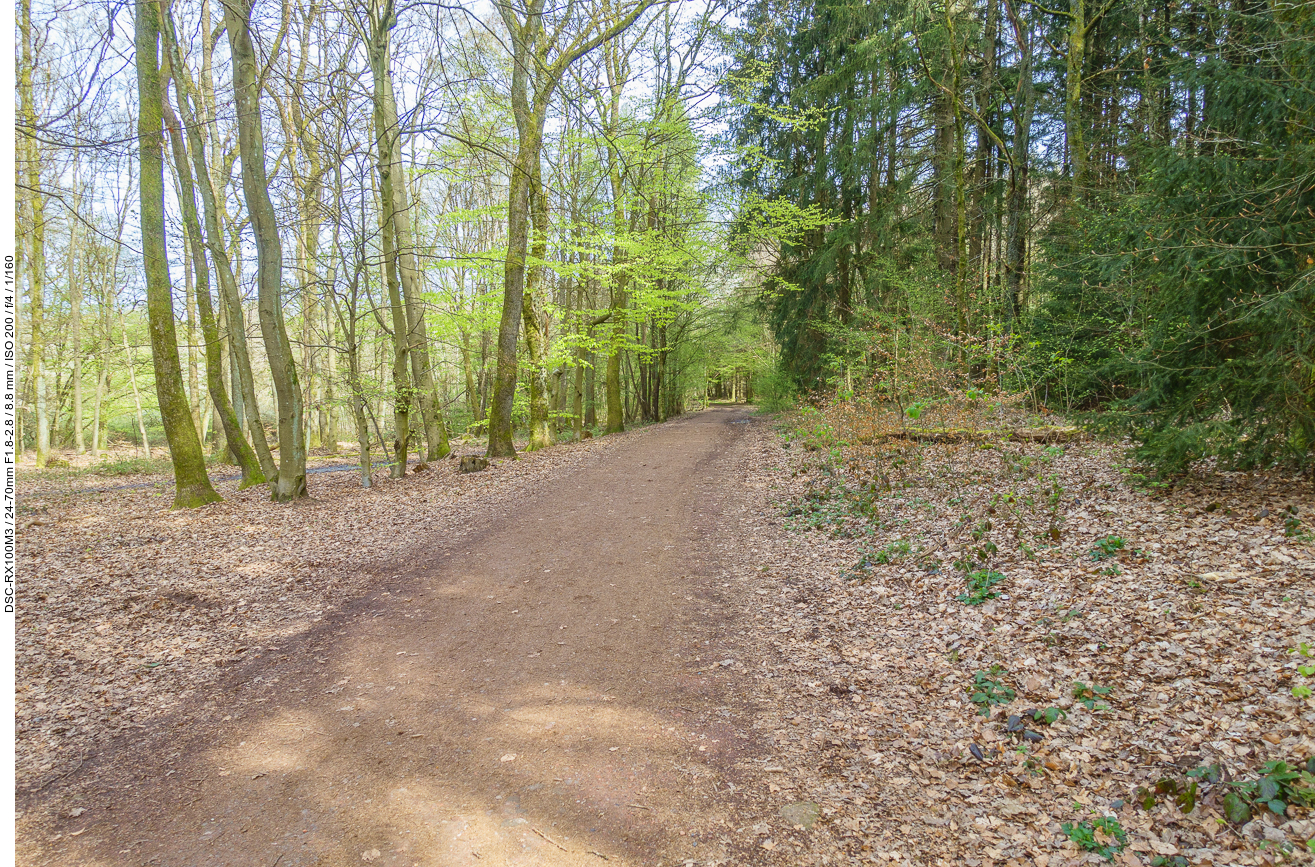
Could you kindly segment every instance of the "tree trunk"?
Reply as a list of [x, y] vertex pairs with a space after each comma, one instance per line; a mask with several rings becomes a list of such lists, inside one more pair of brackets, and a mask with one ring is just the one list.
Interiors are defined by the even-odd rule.
[[[363, 242], [357, 265], [354, 269], [349, 291], [349, 304], [343, 324], [346, 333], [348, 369], [348, 385], [351, 396], [351, 404], [357, 442], [361, 487], [368, 488], [372, 487], [372, 458], [370, 448], [370, 435], [367, 417], [367, 400], [362, 383], [360, 346], [356, 315], [361, 275], [365, 268]], [[338, 190], [343, 185], [339, 177]]]
[[511, 106], [517, 129], [517, 154], [511, 169], [508, 199], [508, 226], [504, 281], [504, 304], [499, 328], [497, 373], [490, 416], [488, 454], [492, 457], [515, 457], [511, 433], [511, 417], [517, 370], [516, 347], [524, 299], [529, 232], [529, 189], [540, 163], [544, 126], [553, 94], [570, 66], [590, 51], [622, 34], [656, 1], [639, 0], [623, 11], [606, 4], [592, 13], [580, 15], [581, 27], [567, 45], [558, 44], [565, 41], [565, 27], [556, 27], [550, 32], [544, 28], [545, 0], [528, 0], [518, 8], [509, 3], [495, 4], [509, 35], [512, 71]]
[[[209, 284], [209, 269], [195, 201], [195, 185], [178, 120], [166, 101], [163, 107], [172, 145], [185, 231], [195, 275], [194, 294], [205, 344], [205, 366], [208, 390], [227, 442], [242, 473], [241, 489], [266, 482], [257, 455], [242, 435], [237, 417], [223, 384], [223, 362], [218, 325], [215, 319]], [[186, 98], [175, 77], [175, 88], [180, 105]], [[173, 34], [172, 20], [166, 23], [167, 43]]]
[[232, 0], [224, 4], [224, 18], [233, 64], [233, 75], [243, 189], [256, 242], [258, 267], [258, 315], [277, 400], [280, 455], [273, 496], [276, 501], [284, 502], [307, 496], [305, 446], [302, 437], [302, 402], [296, 369], [286, 331], [281, 295], [282, 271], [282, 248], [265, 168], [265, 149], [259, 105], [258, 65], [250, 35], [250, 0]]
[[[512, 408], [518, 370], [516, 352], [523, 310], [529, 233], [529, 187], [534, 165], [538, 164], [543, 118], [530, 116], [527, 106], [517, 112], [517, 126], [521, 130], [516, 159], [512, 168], [509, 190], [507, 250], [504, 267], [504, 298], [497, 339], [497, 363], [489, 415], [487, 455], [491, 457], [516, 457], [512, 436]], [[516, 79], [525, 76], [518, 65], [513, 73], [513, 92], [516, 87]], [[524, 85], [522, 81], [520, 101], [525, 102]]]
[[[183, 90], [178, 94], [179, 109], [187, 136], [205, 221], [205, 238], [214, 266], [228, 326], [234, 413], [239, 420], [246, 419], [251, 444], [260, 464], [262, 474], [272, 487], [278, 473], [268, 444], [256, 394], [253, 372], [246, 340], [245, 319], [240, 292], [220, 227], [218, 201], [210, 163], [207, 159], [206, 143], [198, 113], [207, 108], [207, 94], [214, 102], [208, 86], [209, 78], [208, 66], [203, 69], [201, 94], [197, 93], [186, 73], [186, 67], [174, 36], [171, 21], [165, 21], [169, 27], [165, 34], [173, 61], [175, 86]], [[213, 136], [213, 123], [207, 125]], [[203, 10], [208, 11], [208, 4], [203, 4]], [[208, 48], [204, 57], [209, 58]]]
[[45, 197], [42, 192], [38, 146], [32, 135], [38, 127], [34, 102], [32, 76], [34, 62], [30, 0], [20, 0], [19, 30], [22, 45], [18, 79], [20, 102], [20, 116], [28, 132], [23, 137], [27, 182], [26, 199], [30, 230], [26, 260], [29, 291], [29, 353], [28, 378], [33, 387], [36, 431], [36, 466], [44, 469], [49, 458], [50, 446], [50, 425], [47, 417], [44, 358], [45, 227]]
[[447, 432], [442, 420], [433, 380], [423, 306], [423, 291], [414, 252], [415, 246], [410, 217], [410, 199], [400, 151], [400, 128], [391, 73], [390, 32], [397, 22], [392, 3], [388, 1], [381, 9], [376, 3], [371, 10], [371, 30], [370, 61], [374, 87], [373, 95], [382, 197], [386, 199], [384, 209], [389, 224], [384, 231], [392, 233], [394, 268], [400, 281], [405, 307], [405, 327], [400, 337], [408, 355], [413, 383], [426, 433], [427, 460], [438, 460], [450, 453]]
[[655, 421], [660, 422], [665, 420], [669, 414], [663, 402], [667, 383], [668, 357], [671, 349], [668, 343], [667, 324], [658, 327], [658, 354], [653, 392], [653, 400], [656, 410]]
[[972, 332], [970, 302], [968, 295], [968, 275], [969, 269], [967, 245], [968, 233], [967, 221], [966, 128], [962, 107], [962, 78], [960, 65], [956, 59], [954, 66], [953, 86], [955, 95], [953, 100], [954, 140], [955, 239], [955, 294], [957, 310], [957, 322], [960, 344], [961, 362], [967, 371], [968, 360], [967, 341]]
[[101, 428], [103, 400], [107, 386], [107, 369], [103, 362], [98, 371], [94, 396], [93, 408], [92, 455], [95, 459], [101, 458], [104, 448], [104, 440]]
[[575, 359], [573, 377], [572, 417], [574, 439], [578, 441], [582, 438], [584, 422], [583, 415], [585, 367], [585, 354], [583, 348], [578, 347], [575, 351]]
[[1032, 26], [1017, 13], [1012, 3], [1006, 2], [1005, 9], [1010, 18], [1019, 52], [1019, 78], [1016, 90], [1014, 118], [1014, 131], [1010, 164], [1010, 183], [1008, 196], [1005, 265], [1005, 277], [1008, 306], [1013, 325], [1017, 326], [1021, 316], [1026, 273], [1026, 251], [1028, 231], [1028, 178], [1030, 162], [1030, 133], [1035, 105], [1035, 89], [1032, 77]]
[[604, 65], [608, 89], [605, 120], [608, 162], [608, 176], [612, 194], [612, 223], [613, 239], [610, 307], [612, 326], [605, 385], [607, 414], [605, 433], [624, 431], [625, 410], [622, 400], [621, 363], [626, 327], [624, 312], [628, 302], [628, 256], [622, 240], [633, 227], [633, 214], [628, 220], [625, 208], [625, 190], [622, 172], [622, 155], [617, 144], [620, 131], [621, 105], [624, 85], [629, 76], [628, 58], [614, 46], [608, 46]]
[[[196, 348], [196, 306], [194, 262], [188, 251], [192, 247], [191, 228], [185, 221], [181, 233], [182, 237], [186, 318], [186, 351], [188, 374], [188, 400], [193, 422], [200, 435], [203, 446], [205, 441], [205, 433], [202, 417], [202, 404]], [[177, 119], [172, 119], [175, 127], [170, 128], [171, 138], [176, 132]], [[171, 113], [166, 110], [166, 118]], [[168, 103], [166, 92], [165, 105]], [[167, 91], [167, 78], [165, 86]]]
[[126, 325], [121, 319], [123, 344], [128, 364], [131, 390], [134, 400], [135, 414], [146, 459], [150, 460], [152, 456], [146, 426], [144, 420], [143, 409], [135, 374], [135, 354], [128, 343]]
[[370, 435], [366, 412], [366, 400], [361, 383], [359, 351], [353, 338], [349, 338], [348, 356], [349, 368], [349, 386], [352, 396], [352, 405], [358, 449], [358, 458], [360, 469], [361, 487], [368, 488], [372, 487], [372, 457], [370, 451]]
[[548, 210], [546, 192], [543, 188], [541, 172], [536, 162], [530, 185], [530, 200], [533, 236], [531, 253], [532, 263], [526, 269], [523, 322], [529, 361], [529, 442], [526, 451], [533, 451], [551, 446], [555, 441], [549, 419], [549, 407], [546, 378], [547, 338], [542, 328], [536, 301], [542, 283], [543, 261], [547, 253]]
[[160, 5], [146, 0], [138, 0], [136, 6], [135, 39], [139, 107], [138, 120], [140, 179], [140, 214], [147, 301], [157, 397], [174, 470], [176, 494], [173, 508], [190, 508], [221, 500], [208, 479], [197, 430], [192, 423], [182, 379], [175, 326], [165, 236], [163, 164], [163, 90], [159, 62]]
[[[321, 439], [337, 454], [339, 434], [335, 404], [336, 398], [335, 385], [338, 373], [337, 353], [329, 351], [323, 365], [323, 377], [324, 385], [322, 395], [320, 415]], [[325, 315], [326, 342], [332, 345], [336, 337], [327, 303], [324, 307]]]
[[937, 259], [940, 270], [952, 281], [959, 270], [958, 249], [955, 236], [954, 205], [954, 180], [955, 146], [953, 97], [938, 89], [933, 96], [933, 117], [934, 127], [933, 150], [933, 199], [934, 235]]
[[468, 330], [460, 329], [460, 350], [465, 386], [467, 410], [473, 423], [481, 419], [481, 404], [477, 379], [474, 369], [473, 357], [470, 342], [470, 334]]
[[1085, 66], [1086, 40], [1088, 30], [1085, 13], [1085, 0], [1071, 0], [1069, 16], [1069, 31], [1067, 35], [1065, 119], [1066, 144], [1072, 169], [1072, 183], [1076, 194], [1085, 188], [1087, 162], [1084, 135], [1081, 118], [1082, 75]]
[[[232, 376], [233, 365], [229, 348], [227, 317], [225, 308], [222, 302], [214, 310], [219, 339], [221, 378], [221, 387], [229, 399], [240, 434], [241, 428], [242, 411], [234, 400], [235, 386]], [[212, 423], [216, 432], [215, 444], [210, 454], [228, 463], [236, 465], [236, 456], [229, 445], [222, 420], [219, 416], [220, 410], [217, 405], [211, 409], [215, 416]]]
[[[83, 285], [75, 271], [76, 230], [78, 226], [77, 213], [80, 207], [80, 195], [75, 194], [73, 201], [74, 211], [69, 224], [69, 244], [67, 269], [70, 306], [70, 341], [72, 349], [72, 397], [73, 433], [75, 453], [80, 455], [86, 452], [83, 429], [82, 375], [83, 371], [82, 322]], [[77, 178], [75, 169], [74, 183], [76, 188]]]
[[400, 478], [405, 475], [409, 454], [410, 432], [410, 414], [414, 393], [410, 378], [407, 341], [408, 323], [397, 277], [395, 244], [392, 232], [390, 182], [381, 150], [380, 154], [381, 196], [381, 234], [383, 246], [384, 279], [390, 304], [394, 357], [392, 371], [395, 395], [394, 404], [394, 458], [390, 471], [391, 478]]
[[415, 395], [410, 375], [408, 334], [410, 330], [399, 281], [399, 265], [397, 248], [395, 211], [398, 200], [394, 193], [394, 186], [401, 179], [393, 177], [401, 162], [395, 152], [398, 145], [394, 125], [390, 125], [385, 113], [383, 91], [391, 86], [388, 74], [388, 42], [391, 23], [391, 4], [383, 10], [372, 4], [370, 58], [375, 87], [373, 120], [375, 125], [377, 171], [379, 179], [380, 231], [383, 256], [383, 279], [390, 305], [393, 351], [392, 376], [395, 394], [393, 403], [394, 429], [393, 461], [390, 470], [390, 477], [401, 478], [405, 475], [409, 456], [410, 432], [410, 414]]
[[596, 377], [596, 368], [597, 354], [591, 351], [587, 353], [584, 371], [584, 427], [591, 430], [597, 426]]
[[621, 339], [624, 333], [624, 325], [619, 323], [613, 327], [613, 342], [607, 365], [605, 386], [606, 390], [607, 419], [605, 433], [624, 432], [624, 408], [622, 402], [621, 363]]
[[511, 107], [517, 130], [517, 152], [510, 171], [508, 198], [507, 245], [504, 266], [504, 297], [498, 332], [496, 369], [489, 413], [487, 456], [492, 457], [516, 457], [512, 434], [512, 414], [517, 374], [516, 348], [521, 326], [526, 274], [526, 257], [529, 249], [530, 185], [539, 161], [546, 113], [540, 109], [539, 100], [530, 98], [532, 86], [537, 98], [546, 85], [549, 95], [556, 82], [534, 81], [543, 74], [536, 66], [538, 44], [543, 35], [543, 0], [527, 0], [525, 21], [517, 20], [509, 5], [498, 7], [511, 39], [512, 78], [510, 84]]
[[446, 457], [451, 451], [447, 429], [442, 416], [441, 407], [433, 375], [420, 274], [414, 258], [414, 244], [409, 217], [410, 205], [405, 189], [405, 178], [398, 160], [399, 175], [393, 184], [399, 205], [393, 210], [399, 255], [398, 261], [408, 325], [408, 350], [426, 435], [426, 458], [431, 462]]

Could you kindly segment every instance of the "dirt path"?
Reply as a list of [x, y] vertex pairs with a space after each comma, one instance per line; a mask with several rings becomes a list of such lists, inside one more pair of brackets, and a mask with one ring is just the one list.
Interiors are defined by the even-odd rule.
[[718, 409], [682, 419], [619, 446], [585, 469], [566, 475], [453, 546], [438, 539], [306, 637], [238, 671], [224, 690], [219, 720], [196, 714], [207, 695], [87, 772], [97, 781], [84, 816], [69, 817], [59, 836], [25, 847], [29, 864], [276, 865], [656, 864], [732, 857], [714, 833], [736, 811], [733, 765], [753, 746], [744, 729], [746, 708], [727, 709], [718, 682], [733, 626], [712, 582], [715, 521], [723, 500], [737, 496], [728, 458], [746, 427], [744, 410]]

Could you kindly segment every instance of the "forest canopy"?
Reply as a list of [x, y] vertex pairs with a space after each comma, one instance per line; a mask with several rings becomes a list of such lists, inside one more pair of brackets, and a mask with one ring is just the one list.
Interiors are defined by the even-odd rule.
[[891, 388], [928, 388], [927, 381], [898, 385], [900, 363], [923, 353], [948, 388], [994, 387], [1027, 393], [1036, 404], [1064, 412], [1099, 411], [1100, 421], [1137, 437], [1139, 456], [1170, 474], [1207, 455], [1235, 468], [1310, 463], [1315, 437], [1315, 96], [1315, 7], [1308, 3], [1187, 3], [989, 0], [979, 2], [854, 4], [815, 0], [764, 0], [751, 6], [735, 38], [728, 90], [740, 96], [732, 127], [745, 154], [737, 182], [753, 196], [820, 210], [831, 217], [781, 247], [760, 305], [780, 343], [783, 366], [800, 386], [814, 388], [856, 369]]
[[280, 501], [305, 496], [307, 454], [352, 442], [366, 485], [380, 457], [394, 476], [450, 453], [450, 438], [481, 439], [495, 458], [600, 431], [667, 418], [713, 397], [781, 405], [795, 394], [854, 390], [900, 401], [985, 390], [1021, 394], [1037, 408], [1080, 415], [1135, 437], [1139, 458], [1169, 474], [1209, 457], [1227, 467], [1310, 466], [1315, 433], [1315, 8], [1312, 4], [990, 0], [958, 3], [761, 0], [747, 6], [639, 0], [549, 6], [537, 0], [484, 4], [139, 2], [127, 7], [20, 0], [17, 11], [17, 215], [20, 316], [19, 444], [45, 466], [60, 446], [99, 457], [115, 441], [145, 452], [166, 441], [182, 506], [213, 500], [204, 452], [240, 466], [244, 485], [266, 484]]

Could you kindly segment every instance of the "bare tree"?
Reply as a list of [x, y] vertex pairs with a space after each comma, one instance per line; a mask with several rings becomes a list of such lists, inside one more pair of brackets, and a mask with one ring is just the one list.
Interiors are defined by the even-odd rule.
[[272, 497], [281, 503], [306, 496], [306, 450], [302, 432], [303, 403], [295, 364], [288, 338], [281, 296], [282, 270], [282, 246], [265, 167], [265, 144], [259, 104], [260, 90], [257, 61], [250, 33], [251, 3], [247, 0], [230, 0], [224, 4], [224, 17], [233, 64], [233, 83], [236, 102], [242, 184], [257, 248], [258, 315], [277, 400], [280, 458]]
[[147, 295], [147, 304], [157, 396], [175, 475], [175, 508], [190, 508], [221, 500], [207, 477], [201, 444], [191, 416], [181, 374], [165, 240], [163, 162], [163, 88], [160, 64], [160, 4], [147, 0], [138, 0], [136, 7], [135, 38], [139, 109], [138, 118], [142, 239]]

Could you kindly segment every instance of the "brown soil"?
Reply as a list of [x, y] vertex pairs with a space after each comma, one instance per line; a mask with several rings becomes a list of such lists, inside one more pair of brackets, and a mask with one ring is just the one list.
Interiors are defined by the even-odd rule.
[[[620, 439], [512, 502], [504, 512], [484, 515], [464, 536], [425, 538], [376, 575], [370, 590], [256, 660], [216, 672], [170, 713], [112, 742], [64, 775], [20, 791], [20, 862], [27, 864], [279, 865], [644, 864], [734, 858], [731, 828], [751, 806], [736, 793], [734, 766], [754, 749], [743, 722], [753, 709], [728, 705], [720, 682], [744, 664], [727, 661], [728, 610], [714, 581], [713, 538], [723, 503], [737, 494], [734, 453], [748, 426], [746, 410], [719, 408]], [[389, 526], [377, 526], [378, 544], [388, 546]]]
[[[1303, 768], [1315, 753], [1315, 699], [1300, 695], [1315, 636], [1315, 539], [1309, 531], [1315, 488], [1309, 478], [1202, 470], [1166, 492], [1129, 487], [1117, 447], [1096, 443], [882, 441], [881, 452], [858, 444], [883, 424], [881, 413], [786, 416], [780, 434], [742, 408], [722, 407], [653, 427], [550, 449], [460, 476], [454, 459], [362, 491], [351, 472], [314, 477], [312, 501], [289, 508], [224, 482], [224, 504], [172, 513], [160, 477], [117, 491], [77, 473], [22, 480], [17, 668], [18, 853], [21, 865], [775, 865], [1077, 866], [1109, 863], [1066, 831], [1105, 817], [1127, 833], [1118, 866], [1298, 864], [1315, 842], [1315, 779], [1296, 783], [1283, 815], [1257, 805], [1251, 820], [1229, 821], [1223, 803], [1279, 761]], [[997, 542], [998, 596], [968, 605], [958, 561], [983, 539]], [[1224, 773], [1189, 804], [1137, 794], [1211, 766]], [[972, 703], [982, 676], [1013, 690], [995, 707]], [[1058, 717], [1018, 732], [1031, 707]]]

